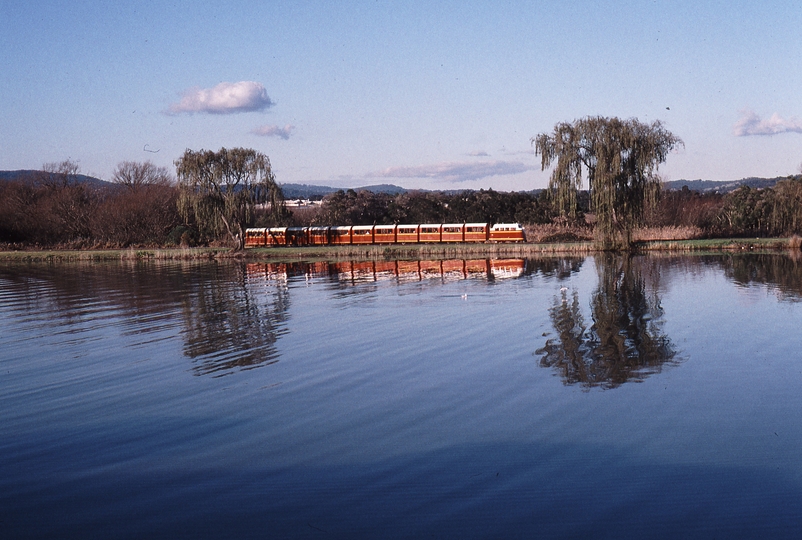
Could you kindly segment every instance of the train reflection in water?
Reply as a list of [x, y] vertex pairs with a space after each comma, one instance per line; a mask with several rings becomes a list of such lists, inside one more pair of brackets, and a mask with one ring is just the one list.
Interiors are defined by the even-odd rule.
[[493, 280], [518, 277], [524, 274], [526, 264], [524, 259], [449, 259], [445, 260], [346, 261], [338, 262], [282, 263], [250, 263], [246, 266], [249, 277], [260, 277], [273, 280], [285, 280], [290, 277], [304, 276], [310, 278], [336, 277], [340, 282], [361, 283], [395, 279], [399, 281], [417, 281], [433, 278], [448, 280], [466, 279], [472, 277]]

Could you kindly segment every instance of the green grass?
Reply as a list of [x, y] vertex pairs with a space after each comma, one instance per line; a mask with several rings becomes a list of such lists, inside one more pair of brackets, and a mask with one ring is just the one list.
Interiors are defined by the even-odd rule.
[[778, 250], [793, 249], [788, 238], [718, 238], [712, 239], [678, 240], [645, 242], [639, 246], [642, 250], [653, 251], [729, 251], [752, 250]]
[[129, 249], [95, 250], [34, 250], [0, 251], [0, 261], [33, 262], [79, 261], [147, 260], [149, 259], [168, 260], [210, 259], [227, 255], [231, 251], [226, 249], [206, 248], [175, 248], [173, 249], [160, 249], [138, 250]]
[[[501, 244], [422, 244], [398, 245], [277, 247], [248, 249], [244, 252], [235, 252], [226, 248], [178, 248], [156, 249], [84, 250], [44, 250], [0, 251], [0, 261], [44, 262], [53, 261], [170, 260], [195, 260], [228, 259], [269, 261], [282, 262], [344, 259], [355, 260], [456, 258], [508, 258], [531, 257], [548, 254], [560, 255], [587, 254], [597, 251], [593, 242]], [[726, 239], [711, 239], [652, 241], [639, 243], [637, 247], [643, 251], [679, 252], [760, 250], [761, 251], [799, 249], [786, 238], [730, 238]]]

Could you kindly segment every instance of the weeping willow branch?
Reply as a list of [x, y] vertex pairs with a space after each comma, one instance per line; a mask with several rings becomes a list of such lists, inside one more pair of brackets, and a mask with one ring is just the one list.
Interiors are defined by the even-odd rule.
[[531, 139], [536, 155], [541, 155], [541, 169], [545, 170], [554, 165], [548, 186], [560, 213], [575, 218], [577, 207], [577, 192], [583, 187], [583, 176], [587, 178], [591, 207], [597, 218], [597, 238], [604, 248], [630, 247], [632, 239], [632, 229], [641, 222], [646, 207], [655, 202], [659, 194], [660, 182], [657, 173], [659, 165], [665, 161], [670, 151], [684, 143], [666, 129], [660, 121], [644, 124], [635, 119], [623, 120], [617, 118], [587, 117], [570, 123], [564, 122], [556, 124], [552, 134], [540, 134]]
[[187, 149], [182, 157], [175, 162], [180, 190], [177, 209], [185, 220], [194, 220], [203, 235], [213, 237], [222, 234], [229, 236], [241, 250], [244, 246], [245, 229], [253, 219], [255, 208], [259, 205], [265, 207], [273, 222], [280, 223], [286, 212], [282, 191], [276, 182], [268, 157], [251, 149], [238, 148], [230, 149], [222, 148], [217, 152], [206, 150], [194, 151]]

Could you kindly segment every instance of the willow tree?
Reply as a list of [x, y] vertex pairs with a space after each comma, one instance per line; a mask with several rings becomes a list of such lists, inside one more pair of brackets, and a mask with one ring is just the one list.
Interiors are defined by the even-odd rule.
[[557, 162], [550, 179], [549, 188], [561, 212], [574, 216], [576, 211], [577, 191], [583, 188], [583, 177], [587, 178], [591, 208], [597, 219], [596, 238], [604, 248], [627, 247], [631, 246], [632, 230], [642, 219], [645, 206], [654, 202], [660, 187], [657, 171], [659, 164], [663, 163], [672, 149], [683, 144], [681, 140], [666, 129], [659, 120], [647, 125], [635, 119], [623, 120], [617, 118], [587, 117], [570, 123], [564, 122], [556, 124], [552, 134], [540, 134], [531, 139], [536, 155], [541, 155], [542, 171]]
[[268, 156], [251, 149], [237, 148], [230, 149], [222, 148], [217, 152], [206, 150], [194, 151], [187, 149], [181, 158], [175, 161], [180, 192], [178, 202], [179, 212], [185, 220], [194, 220], [202, 235], [214, 237], [225, 233], [234, 241], [238, 249], [244, 248], [245, 229], [253, 220], [255, 207], [260, 206], [266, 209], [272, 221], [278, 222], [283, 218], [285, 211], [283, 194], [275, 179]]

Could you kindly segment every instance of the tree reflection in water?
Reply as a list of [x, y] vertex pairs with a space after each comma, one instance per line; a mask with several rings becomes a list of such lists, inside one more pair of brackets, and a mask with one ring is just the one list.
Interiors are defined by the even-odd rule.
[[795, 302], [802, 301], [802, 254], [798, 251], [791, 251], [784, 255], [770, 254], [754, 254], [732, 257], [730, 264], [724, 266], [726, 275], [736, 283], [743, 286], [751, 286], [757, 284], [765, 285], [778, 292], [779, 299]]
[[661, 370], [663, 365], [675, 362], [677, 353], [671, 341], [661, 330], [662, 310], [658, 293], [659, 271], [646, 257], [617, 257], [608, 253], [596, 257], [596, 266], [600, 281], [590, 300], [592, 323], [589, 328], [582, 314], [579, 296], [575, 291], [570, 297], [565, 287], [550, 310], [550, 316], [558, 337], [547, 340], [544, 347], [535, 353], [543, 355], [540, 361], [541, 366], [553, 368], [559, 372], [566, 384], [579, 384], [587, 389], [594, 387], [613, 388], [629, 381], [639, 381]]
[[[261, 281], [250, 285], [244, 264], [220, 270], [227, 274], [199, 283], [196, 293], [185, 297], [183, 309], [185, 328], [184, 354], [194, 360], [193, 371], [199, 375], [225, 375], [234, 370], [245, 370], [278, 362], [279, 353], [275, 344], [282, 333], [286, 333], [286, 323], [289, 304], [289, 294], [285, 283], [278, 284]], [[259, 283], [267, 285], [261, 289]]]

